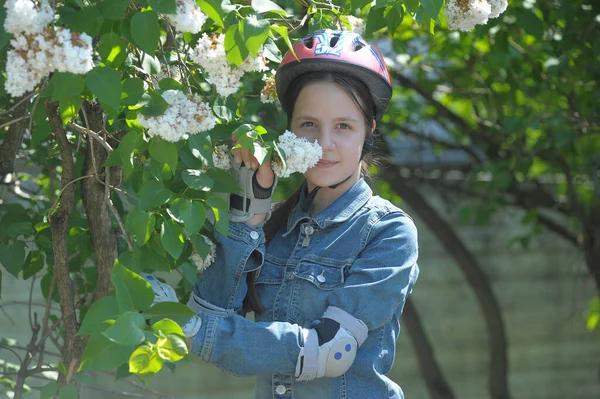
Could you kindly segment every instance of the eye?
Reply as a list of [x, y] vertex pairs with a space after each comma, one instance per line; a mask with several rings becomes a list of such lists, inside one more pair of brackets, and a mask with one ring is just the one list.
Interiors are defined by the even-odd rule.
[[338, 129], [346, 130], [351, 129], [351, 126], [346, 123], [339, 123], [337, 126]]
[[315, 127], [315, 126], [314, 122], [308, 121], [301, 123], [301, 127]]

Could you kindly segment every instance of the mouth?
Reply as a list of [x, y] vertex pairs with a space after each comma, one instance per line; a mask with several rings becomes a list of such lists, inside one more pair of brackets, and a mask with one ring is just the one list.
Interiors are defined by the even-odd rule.
[[324, 160], [320, 160], [315, 166], [321, 168], [325, 168], [333, 166], [338, 162]]

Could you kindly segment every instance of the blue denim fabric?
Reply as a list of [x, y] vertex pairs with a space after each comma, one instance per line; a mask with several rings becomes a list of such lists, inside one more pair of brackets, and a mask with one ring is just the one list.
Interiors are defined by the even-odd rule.
[[[351, 188], [320, 214], [312, 217], [298, 206], [291, 214], [287, 224], [265, 248], [262, 228], [231, 222], [229, 236], [217, 236], [220, 248], [212, 268], [222, 268], [234, 277], [222, 276], [221, 284], [209, 275], [209, 282], [202, 282], [202, 276], [194, 291], [206, 301], [223, 308], [238, 310], [246, 292], [244, 272], [259, 269], [256, 286], [259, 297], [266, 311], [251, 321], [238, 314], [207, 310], [200, 313], [204, 323], [199, 333], [192, 341], [192, 352], [229, 373], [242, 376], [257, 375], [256, 398], [335, 399], [364, 399], [403, 398], [402, 389], [385, 375], [392, 367], [395, 355], [395, 342], [400, 331], [399, 318], [405, 302], [419, 274], [417, 263], [418, 249], [416, 228], [411, 218], [389, 202], [374, 195], [362, 177]], [[306, 382], [297, 382], [294, 376], [296, 364], [302, 341], [301, 330], [320, 318], [329, 306], [339, 307], [366, 323], [369, 330], [368, 338], [358, 350], [354, 363], [343, 376], [335, 378], [321, 378]], [[310, 225], [315, 232], [306, 240], [305, 228]], [[264, 256], [248, 256], [255, 251]]]

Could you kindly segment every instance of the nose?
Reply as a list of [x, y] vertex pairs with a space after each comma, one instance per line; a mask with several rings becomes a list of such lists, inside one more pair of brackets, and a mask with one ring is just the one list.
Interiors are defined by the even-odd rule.
[[320, 145], [323, 149], [325, 151], [329, 150], [333, 148], [335, 144], [334, 138], [332, 133], [329, 129], [325, 128], [321, 128], [318, 135], [318, 141]]

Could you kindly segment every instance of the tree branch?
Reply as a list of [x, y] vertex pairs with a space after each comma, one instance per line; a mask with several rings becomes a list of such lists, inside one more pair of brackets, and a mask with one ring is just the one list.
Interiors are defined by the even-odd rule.
[[78, 362], [88, 339], [76, 335], [79, 327], [77, 317], [73, 289], [69, 273], [67, 243], [67, 233], [69, 229], [72, 210], [75, 202], [75, 184], [68, 184], [75, 179], [75, 166], [72, 151], [73, 150], [64, 130], [58, 109], [58, 104], [47, 101], [46, 107], [50, 124], [57, 143], [63, 169], [61, 177], [62, 195], [60, 203], [55, 213], [48, 215], [51, 227], [55, 269], [59, 294], [64, 332], [64, 341], [63, 362], [70, 365], [73, 358]]
[[24, 135], [26, 128], [27, 101], [22, 101], [26, 98], [21, 97], [14, 108], [13, 120], [18, 121], [12, 124], [11, 124], [0, 148], [0, 181], [3, 181], [6, 175], [14, 172], [14, 161]]

